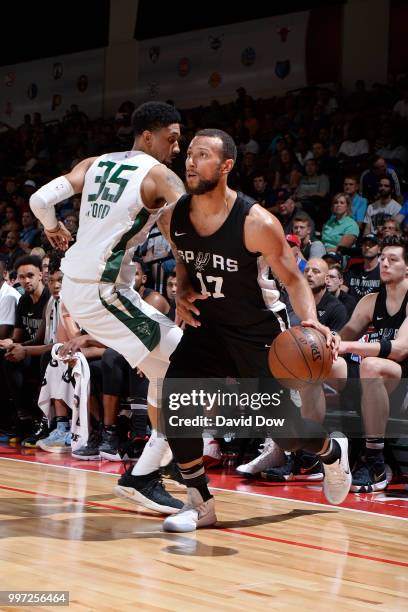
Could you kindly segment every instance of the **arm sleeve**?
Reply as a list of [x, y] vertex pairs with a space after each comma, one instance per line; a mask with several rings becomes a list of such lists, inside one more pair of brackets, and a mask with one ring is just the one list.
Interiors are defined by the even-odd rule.
[[63, 176], [51, 181], [42, 187], [33, 194], [30, 199], [30, 207], [33, 213], [40, 221], [44, 226], [46, 230], [54, 229], [57, 225], [58, 221], [55, 212], [55, 205], [65, 200], [74, 195], [74, 191], [70, 182]]

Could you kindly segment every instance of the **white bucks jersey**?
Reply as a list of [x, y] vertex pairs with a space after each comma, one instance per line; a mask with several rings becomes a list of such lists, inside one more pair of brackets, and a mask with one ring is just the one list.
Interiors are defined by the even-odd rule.
[[138, 151], [108, 153], [95, 160], [86, 173], [81, 202], [79, 227], [76, 242], [66, 253], [61, 266], [62, 270], [69, 278], [92, 282], [105, 282], [128, 286], [132, 284], [135, 270], [132, 260], [135, 248], [144, 242], [160, 211], [150, 212], [144, 207], [140, 192], [142, 181], [151, 168], [160, 162], [146, 154]]

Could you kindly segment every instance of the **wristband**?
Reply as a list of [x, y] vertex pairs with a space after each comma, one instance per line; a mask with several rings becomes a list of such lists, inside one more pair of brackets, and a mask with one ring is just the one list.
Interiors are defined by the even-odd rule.
[[61, 227], [61, 223], [59, 220], [56, 229], [51, 230], [47, 229], [45, 230], [48, 234], [52, 234], [57, 233], [60, 231]]
[[378, 357], [386, 359], [390, 354], [392, 349], [392, 345], [391, 340], [386, 339], [382, 339], [380, 342], [380, 350], [378, 356]]

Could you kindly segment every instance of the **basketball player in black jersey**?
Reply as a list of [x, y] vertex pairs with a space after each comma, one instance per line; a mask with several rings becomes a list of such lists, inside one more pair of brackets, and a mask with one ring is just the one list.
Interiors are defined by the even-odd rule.
[[[366, 295], [358, 303], [350, 320], [341, 331], [340, 354], [353, 353], [361, 356], [360, 373], [362, 389], [362, 414], [365, 428], [366, 440], [365, 456], [353, 470], [351, 490], [355, 492], [373, 493], [387, 487], [383, 452], [385, 432], [389, 415], [389, 396], [397, 387], [401, 379], [408, 377], [408, 260], [406, 244], [399, 237], [391, 236], [384, 239], [380, 259], [380, 277], [383, 284], [378, 292]], [[370, 326], [375, 331], [369, 333], [369, 342], [365, 343], [358, 341]], [[335, 367], [337, 371], [343, 359], [339, 359]]]
[[[189, 194], [164, 210], [160, 222], [160, 229], [171, 243], [177, 262], [177, 312], [188, 325], [180, 342], [172, 356], [166, 378], [243, 377], [271, 377], [266, 360], [272, 340], [287, 327], [287, 315], [274, 281], [269, 279], [269, 268], [286, 285], [293, 307], [305, 325], [320, 329], [336, 357], [338, 341], [317, 319], [316, 308], [310, 288], [298, 270], [279, 221], [249, 198], [228, 188], [227, 179], [236, 159], [236, 148], [231, 136], [219, 130], [201, 130], [193, 139], [187, 152], [186, 179]], [[351, 480], [347, 455], [347, 441], [344, 437], [330, 438], [317, 422], [302, 420], [294, 406], [286, 419], [288, 440], [279, 439], [279, 444], [289, 450], [305, 449], [320, 455], [326, 469], [324, 488], [327, 499], [332, 503], [341, 503], [347, 495]], [[200, 439], [169, 439], [170, 445], [187, 486], [188, 496], [187, 504], [172, 519], [164, 521], [164, 529], [170, 531], [190, 531], [216, 523], [214, 501], [207, 487], [202, 458], [204, 442]]]

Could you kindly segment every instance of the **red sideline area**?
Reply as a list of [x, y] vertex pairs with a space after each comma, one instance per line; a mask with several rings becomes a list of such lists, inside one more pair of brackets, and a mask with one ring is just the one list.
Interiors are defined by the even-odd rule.
[[[209, 470], [210, 486], [221, 489], [269, 496], [304, 502], [326, 504], [322, 491], [321, 483], [309, 483], [295, 482], [287, 484], [277, 483], [268, 483], [261, 480], [246, 480], [234, 473], [234, 468], [225, 468]], [[8, 458], [54, 466], [59, 466], [119, 475], [125, 470], [124, 464], [106, 461], [83, 461], [74, 459], [69, 453], [60, 455], [39, 450], [21, 448], [19, 444], [14, 445], [0, 444], [0, 457]], [[361, 494], [350, 494], [340, 507], [408, 519], [408, 498], [404, 499], [398, 496], [399, 491], [406, 494], [407, 490], [404, 484], [396, 484], [388, 487], [388, 490], [395, 491], [396, 497], [386, 497], [384, 493], [378, 493], [373, 495]]]

